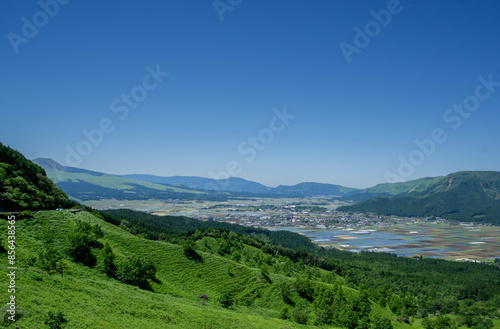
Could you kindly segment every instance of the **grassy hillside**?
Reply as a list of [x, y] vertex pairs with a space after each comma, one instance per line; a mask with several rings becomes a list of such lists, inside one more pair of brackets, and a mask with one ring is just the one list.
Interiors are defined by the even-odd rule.
[[387, 183], [379, 184], [373, 187], [367, 188], [361, 191], [350, 193], [342, 198], [341, 200], [364, 201], [374, 197], [383, 196], [407, 196], [417, 194], [424, 191], [439, 181], [443, 177], [426, 177], [406, 182], [394, 183]]
[[[263, 276], [262, 270], [209, 252], [197, 251], [198, 259], [187, 257], [183, 247], [160, 241], [151, 241], [133, 235], [86, 212], [76, 213], [50, 211], [37, 213], [34, 218], [18, 221], [16, 225], [17, 257], [18, 267], [16, 296], [17, 306], [28, 313], [15, 324], [21, 328], [43, 328], [43, 317], [50, 311], [62, 311], [69, 322], [67, 328], [301, 328], [308, 327], [291, 320], [280, 319], [283, 308], [289, 309], [290, 315], [299, 306], [309, 310], [305, 321], [309, 326], [314, 324], [315, 313], [313, 304], [300, 296], [296, 289], [289, 292], [289, 302], [285, 303], [280, 293], [282, 285], [293, 285], [296, 279], [272, 273]], [[73, 234], [79, 221], [100, 226], [104, 236], [98, 240], [103, 244], [109, 243], [119, 263], [134, 256], [155, 261], [156, 271], [155, 279], [149, 280], [146, 290], [124, 283], [99, 271], [99, 266], [88, 267], [74, 261], [66, 251], [72, 247], [69, 237]], [[69, 267], [61, 273], [49, 275], [40, 262], [40, 253], [48, 246], [54, 246], [53, 253], [58, 254]], [[385, 310], [374, 304], [371, 313], [374, 318], [393, 317], [390, 311]], [[332, 290], [334, 285], [311, 281], [312, 290]], [[234, 301], [229, 308], [222, 307], [221, 299], [229, 291]], [[358, 298], [357, 291], [345, 287], [344, 297], [349, 300]], [[1, 270], [6, 272], [7, 258], [4, 254], [0, 259]], [[249, 254], [258, 255], [261, 251], [246, 245]], [[1, 221], [0, 228], [3, 236], [7, 227], [7, 221]], [[200, 294], [208, 295], [208, 300], [201, 304]], [[39, 258], [35, 263], [29, 261], [31, 257]], [[47, 239], [47, 235], [51, 235], [53, 239]], [[93, 254], [100, 251], [92, 249]]]
[[[411, 322], [411, 328], [454, 328], [458, 326], [480, 329], [498, 326], [500, 314], [500, 267], [482, 264], [450, 262], [424, 258], [403, 258], [390, 254], [362, 252], [358, 254], [320, 248], [304, 237], [291, 232], [275, 232], [214, 222], [200, 222], [186, 217], [162, 217], [131, 211], [100, 212], [85, 207], [83, 212], [56, 211], [24, 212], [17, 222], [0, 220], [0, 236], [13, 235], [15, 225], [15, 240], [0, 240], [0, 268], [7, 273], [8, 259], [16, 266], [15, 290], [17, 313], [16, 325], [20, 328], [44, 328], [51, 321], [69, 320], [66, 328], [304, 328], [310, 326], [377, 329], [407, 328]], [[448, 179], [446, 186], [438, 183], [428, 189], [436, 192], [422, 198], [454, 192], [475, 191], [494, 201], [498, 200], [496, 175], [491, 173], [479, 174], [462, 173]], [[39, 168], [9, 149], [5, 152], [15, 159], [4, 172], [10, 175], [5, 181], [25, 182], [27, 186], [35, 186], [43, 175], [38, 175]], [[0, 322], [5, 326], [10, 325], [6, 304], [0, 311]], [[13, 202], [25, 201], [21, 193], [8, 198]], [[53, 193], [65, 196], [62, 191], [55, 189]], [[92, 172], [74, 173], [97, 176]]]
[[[91, 268], [72, 262], [69, 257], [64, 257], [69, 265], [68, 272], [62, 276], [58, 274], [48, 275], [45, 271], [39, 274], [37, 263], [24, 273], [24, 269], [18, 271], [16, 296], [19, 306], [29, 313], [15, 324], [21, 328], [43, 328], [43, 316], [50, 310], [62, 310], [69, 321], [67, 328], [258, 328], [304, 327], [283, 320], [270, 318], [260, 310], [229, 310], [222, 308], [216, 300], [218, 290], [224, 286], [233, 284], [240, 285], [252, 282], [253, 270], [243, 267], [243, 273], [235, 278], [220, 276], [220, 280], [213, 280], [221, 271], [227, 271], [225, 260], [209, 255], [203, 255], [204, 263], [191, 262], [184, 255], [181, 247], [162, 242], [153, 242], [136, 237], [102, 221], [84, 212], [77, 214], [71, 214], [67, 212], [47, 212], [37, 214], [34, 219], [17, 222], [19, 263], [23, 264], [29, 256], [35, 255], [42, 246], [40, 232], [48, 225], [53, 227], [55, 231], [54, 243], [60, 251], [68, 247], [67, 236], [74, 228], [77, 219], [99, 224], [104, 232], [104, 241], [109, 242], [118, 257], [128, 257], [135, 253], [144, 257], [155, 259], [158, 269], [157, 282], [152, 282], [153, 291], [143, 290], [108, 277], [95, 268]], [[199, 270], [210, 272], [211, 280], [195, 280], [195, 273]], [[205, 306], [201, 305], [198, 296], [202, 292], [211, 297]], [[6, 270], [6, 257], [1, 257], [2, 270]], [[1, 225], [3, 234], [6, 228], [6, 222], [2, 221]], [[199, 281], [197, 285], [192, 284]]]
[[395, 183], [389, 183], [379, 184], [373, 187], [364, 190], [365, 193], [385, 193], [390, 195], [413, 194], [425, 191], [431, 186], [435, 184], [443, 178], [442, 176], [438, 177], [426, 177], [418, 179], [405, 182]]
[[[418, 261], [377, 254], [355, 255], [343, 252], [331, 254], [340, 261], [335, 271], [327, 271], [306, 263], [308, 256], [293, 262], [286, 256], [268, 250], [271, 246], [235, 233], [213, 229], [193, 232], [187, 235], [177, 237], [179, 244], [144, 239], [142, 234], [132, 234], [126, 226], [117, 227], [85, 211], [74, 214], [67, 211], [47, 211], [36, 213], [33, 218], [18, 221], [16, 225], [16, 260], [18, 268], [16, 275], [16, 299], [19, 309], [26, 314], [15, 323], [20, 328], [44, 328], [43, 322], [48, 312], [62, 311], [69, 322], [66, 328], [306, 328], [320, 325], [325, 328], [422, 328], [424, 322], [433, 322], [425, 328], [439, 328], [438, 321], [449, 321], [464, 326], [465, 321], [470, 321], [476, 329], [498, 325], [500, 298], [494, 291], [499, 287], [498, 271], [492, 266], [477, 264], [463, 264], [436, 260]], [[82, 238], [81, 222], [100, 229], [98, 241], [84, 256], [95, 255], [97, 260], [94, 266], [85, 265], [74, 257], [75, 236]], [[154, 263], [154, 274], [141, 284], [123, 281], [118, 274], [134, 259]], [[116, 268], [107, 274], [103, 269], [103, 251], [107, 248], [113, 251]], [[65, 266], [47, 269], [46, 257], [57, 257]], [[2, 271], [7, 271], [6, 244], [0, 250], [0, 266]], [[414, 275], [400, 273], [403, 263], [413, 268]], [[7, 221], [1, 221], [0, 234], [5, 235], [7, 228]], [[411, 326], [395, 320], [408, 315]], [[194, 254], [188, 252], [189, 241], [193, 242]], [[205, 294], [209, 299], [202, 302], [199, 294]], [[463, 285], [461, 296], [454, 290]], [[419, 267], [427, 274], [421, 277]], [[490, 287], [484, 290], [485, 281]], [[380, 261], [380, 265], [369, 267]]]
[[343, 211], [370, 212], [385, 215], [414, 216], [424, 217], [429, 216], [436, 216], [448, 219], [462, 221], [472, 221], [496, 224], [500, 224], [500, 172], [457, 172], [444, 177], [421, 192], [410, 196], [399, 195], [392, 197], [376, 197], [354, 205], [338, 208]]

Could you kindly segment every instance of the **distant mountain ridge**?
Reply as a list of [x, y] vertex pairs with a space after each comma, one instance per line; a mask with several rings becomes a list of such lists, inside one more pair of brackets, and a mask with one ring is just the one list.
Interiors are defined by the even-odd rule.
[[168, 177], [149, 175], [136, 175], [121, 175], [121, 177], [162, 184], [180, 184], [194, 189], [211, 190], [233, 192], [241, 192], [259, 194], [259, 195], [300, 197], [321, 195], [326, 196], [343, 196], [362, 191], [361, 189], [351, 188], [339, 185], [320, 183], [315, 183], [311, 182], [301, 183], [292, 186], [282, 185], [275, 188], [269, 187], [262, 184], [237, 177], [233, 177], [217, 180], [208, 178], [193, 176], [172, 176]]
[[271, 193], [272, 188], [268, 187], [256, 182], [246, 180], [242, 178], [234, 177], [218, 180], [195, 176], [160, 176], [141, 174], [131, 174], [127, 175], [119, 175], [119, 177], [154, 183], [160, 184], [183, 185], [193, 189], [206, 190], [226, 191], [231, 192], [266, 193]]
[[307, 182], [301, 183], [291, 186], [281, 185], [274, 189], [274, 193], [279, 195], [302, 196], [327, 195], [344, 196], [356, 193], [362, 191], [362, 190], [354, 188], [346, 187], [339, 185], [320, 183]]
[[57, 171], [72, 173], [80, 173], [87, 174], [95, 176], [101, 176], [105, 175], [104, 173], [77, 168], [64, 166], [60, 164], [54, 160], [49, 158], [38, 158], [32, 161], [45, 169], [53, 169]]
[[71, 197], [79, 201], [92, 200], [97, 200], [102, 198], [109, 199], [113, 198], [130, 200], [157, 199], [167, 199], [171, 198], [182, 199], [194, 199], [201, 197], [208, 199], [220, 199], [223, 195], [208, 194], [200, 191], [185, 187], [153, 183], [129, 179], [109, 174], [77, 168], [64, 166], [51, 159], [43, 158], [39, 158], [32, 161], [45, 169], [47, 176], [55, 182], [57, 186], [67, 193]]
[[416, 194], [425, 190], [430, 186], [438, 182], [443, 176], [437, 177], [426, 177], [418, 179], [405, 182], [391, 183], [386, 183], [378, 184], [375, 186], [367, 188], [357, 193], [353, 193], [349, 194], [343, 198], [343, 200], [362, 201], [367, 200], [374, 197], [381, 196], [407, 196], [411, 195]]
[[500, 172], [490, 171], [465, 171], [450, 174], [445, 177], [440, 177], [437, 182], [429, 186], [422, 191], [405, 195], [374, 197], [351, 206], [339, 207], [340, 211], [351, 211], [367, 213], [375, 213], [383, 215], [395, 215], [413, 217], [431, 217], [435, 216], [453, 220], [481, 222], [500, 225]]
[[[161, 176], [146, 174], [113, 175], [77, 168], [64, 166], [51, 159], [45, 158], [39, 158], [32, 161], [43, 167], [51, 178], [71, 195], [80, 190], [91, 189], [99, 189], [106, 195], [114, 194], [109, 190], [102, 190], [102, 188], [114, 188], [114, 184], [124, 184], [130, 187], [130, 185], [147, 183], [149, 188], [163, 191], [164, 187], [185, 189], [187, 193], [200, 193], [204, 191], [251, 194], [259, 196], [296, 197], [327, 196], [334, 196], [341, 197], [346, 200], [362, 201], [375, 196], [387, 196], [420, 192], [437, 181], [440, 177], [430, 178], [423, 178], [411, 181], [399, 183], [386, 183], [363, 189], [347, 187], [333, 184], [309, 182], [300, 183], [295, 185], [281, 185], [275, 188], [266, 186], [260, 183], [237, 177], [232, 177], [217, 180], [210, 178], [194, 176]], [[107, 183], [103, 186], [97, 186], [99, 181], [107, 181], [109, 180], [117, 181], [112, 184]], [[86, 178], [82, 180], [81, 174]]]

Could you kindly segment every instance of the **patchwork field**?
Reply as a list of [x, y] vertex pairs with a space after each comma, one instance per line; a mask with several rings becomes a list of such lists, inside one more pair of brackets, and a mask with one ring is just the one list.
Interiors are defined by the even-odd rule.
[[471, 260], [492, 262], [494, 258], [500, 258], [500, 227], [483, 226], [422, 223], [407, 223], [392, 226], [368, 228], [371, 232], [346, 229], [327, 229], [317, 230], [292, 228], [294, 231], [304, 234], [320, 245], [328, 245], [342, 249], [358, 252], [362, 250], [392, 252], [404, 256], [414, 256], [435, 257], [454, 260]]

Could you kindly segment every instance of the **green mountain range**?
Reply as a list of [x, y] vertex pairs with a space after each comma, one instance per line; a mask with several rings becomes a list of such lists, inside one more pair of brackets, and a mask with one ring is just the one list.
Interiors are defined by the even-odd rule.
[[130, 175], [120, 175], [120, 177], [142, 181], [161, 184], [173, 184], [182, 185], [191, 188], [201, 190], [209, 190], [233, 192], [240, 192], [264, 194], [271, 194], [272, 188], [263, 185], [259, 183], [250, 181], [236, 177], [232, 177], [225, 179], [215, 179], [193, 176], [168, 176], [170, 177], [150, 175], [132, 174]]
[[445, 177], [437, 178], [434, 184], [430, 184], [424, 189], [418, 192], [404, 193], [389, 197], [375, 197], [351, 206], [340, 207], [339, 210], [388, 215], [428, 217], [440, 217], [452, 220], [482, 222], [500, 225], [500, 172], [488, 171], [473, 171], [471, 172], [459, 172], [450, 174]]
[[362, 191], [358, 189], [331, 184], [315, 183], [310, 182], [297, 184], [292, 186], [285, 185], [281, 185], [275, 188], [269, 187], [256, 182], [250, 181], [236, 177], [232, 177], [225, 179], [214, 179], [192, 176], [174, 176], [168, 177], [148, 175], [122, 175], [121, 177], [162, 184], [181, 184], [192, 188], [205, 190], [210, 189], [219, 191], [236, 192], [250, 193], [262, 196], [275, 196], [302, 197], [323, 195], [334, 196], [342, 196]]
[[56, 185], [77, 201], [96, 200], [103, 198], [112, 198], [126, 200], [149, 199], [153, 198], [158, 199], [167, 199], [171, 198], [184, 199], [194, 199], [198, 198], [211, 199], [219, 199], [227, 197], [222, 193], [211, 193], [195, 190], [186, 186], [179, 186], [153, 183], [125, 178], [114, 175], [77, 168], [64, 166], [51, 159], [43, 158], [39, 158], [32, 161], [45, 169], [48, 177], [54, 181]]
[[156, 198], [166, 197], [177, 198], [194, 198], [193, 194], [210, 194], [203, 197], [217, 197], [221, 198], [229, 195], [224, 192], [230, 192], [234, 195], [240, 195], [296, 197], [302, 197], [322, 195], [333, 196], [343, 196], [355, 194], [364, 190], [337, 185], [307, 182], [291, 186], [281, 185], [275, 188], [265, 186], [259, 183], [236, 177], [232, 177], [225, 179], [215, 179], [193, 176], [174, 176], [166, 177], [162, 176], [134, 174], [130, 175], [113, 175], [71, 167], [64, 166], [51, 159], [43, 158], [32, 160], [45, 169], [49, 177], [62, 189], [72, 197], [79, 200], [85, 200], [114, 197], [123, 199]]

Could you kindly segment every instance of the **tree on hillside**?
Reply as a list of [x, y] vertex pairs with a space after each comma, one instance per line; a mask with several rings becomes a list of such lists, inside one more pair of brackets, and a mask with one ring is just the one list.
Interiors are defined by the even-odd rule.
[[64, 274], [65, 273], [69, 270], [69, 265], [65, 260], [61, 259], [59, 259], [56, 263], [55, 272], [61, 274], [62, 278]]
[[122, 260], [119, 264], [117, 274], [118, 279], [124, 282], [129, 284], [141, 286], [146, 285], [148, 279], [155, 279], [156, 269], [153, 263], [148, 259], [142, 260], [139, 256], [135, 255], [128, 259]]
[[75, 261], [91, 267], [95, 266], [97, 261], [96, 257], [93, 253], [94, 248], [98, 249], [102, 248], [102, 244], [97, 240], [105, 235], [99, 225], [92, 225], [89, 223], [78, 219], [76, 230], [70, 234], [68, 253]]
[[88, 235], [82, 232], [75, 232], [70, 236], [69, 241], [70, 245], [69, 250], [69, 255], [73, 258], [75, 262], [78, 262], [90, 267], [93, 267], [96, 263], [96, 258], [92, 252], [93, 239]]
[[114, 262], [115, 260], [115, 255], [112, 250], [111, 246], [106, 241], [106, 243], [100, 253], [98, 259], [98, 266], [102, 271], [108, 275], [112, 275], [116, 270], [116, 266]]
[[224, 290], [218, 300], [224, 308], [228, 308], [232, 306], [234, 303], [234, 299], [233, 294], [232, 292], [228, 290]]
[[[52, 274], [57, 273], [58, 267], [58, 262], [62, 259], [62, 255], [60, 249], [54, 246], [55, 236], [55, 231], [53, 227], [45, 224], [41, 231], [40, 238], [42, 241], [42, 247], [39, 249], [38, 254], [37, 261], [41, 269], [47, 271], [47, 273]], [[32, 259], [28, 259], [26, 264], [27, 266], [32, 265], [33, 261]]]
[[64, 317], [64, 313], [62, 311], [58, 311], [54, 312], [50, 311], [45, 315], [44, 320], [44, 324], [48, 326], [51, 329], [61, 329], [63, 325], [64, 325], [69, 321]]

